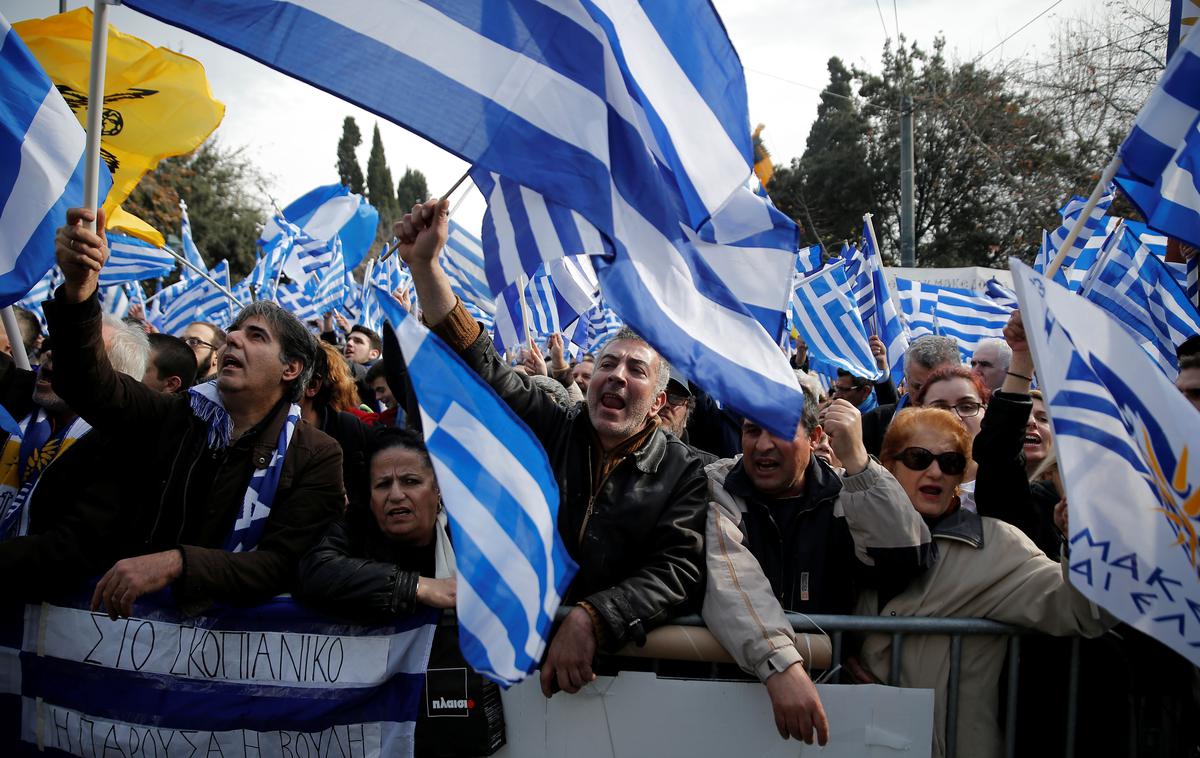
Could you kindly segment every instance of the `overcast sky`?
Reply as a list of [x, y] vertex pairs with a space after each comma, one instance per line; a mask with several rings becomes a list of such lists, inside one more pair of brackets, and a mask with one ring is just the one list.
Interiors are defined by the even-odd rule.
[[[954, 57], [968, 60], [992, 48], [1047, 8], [1054, 7], [983, 60], [1037, 56], [1063, 18], [1084, 15], [1097, 5], [1086, 0], [996, 0], [985, 2], [954, 0], [850, 0], [714, 0], [746, 70], [751, 125], [765, 123], [763, 137], [777, 164], [801, 154], [827, 78], [826, 61], [835, 54], [847, 62], [877, 71], [885, 34], [895, 38], [896, 30], [927, 47], [935, 35], [942, 32]], [[121, 7], [110, 12], [111, 24], [151, 43], [180, 51], [204, 63], [214, 96], [226, 105], [226, 115], [215, 135], [224, 145], [242, 147], [268, 178], [268, 188], [281, 207], [313, 187], [336, 181], [335, 152], [345, 115], [354, 115], [365, 138], [359, 154], [364, 173], [374, 124], [378, 122], [393, 177], [397, 180], [407, 166], [418, 168], [428, 177], [430, 191], [441, 195], [468, 168], [464, 162], [395, 125], [336, 98], [196, 36]], [[58, 0], [0, 0], [0, 10], [10, 22], [56, 14]], [[485, 204], [473, 189], [456, 214], [456, 219], [477, 231]], [[68, 9], [83, 4], [73, 0]]]

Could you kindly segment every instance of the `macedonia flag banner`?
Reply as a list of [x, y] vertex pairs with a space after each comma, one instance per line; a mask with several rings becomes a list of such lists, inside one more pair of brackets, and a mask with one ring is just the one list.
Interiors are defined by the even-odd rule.
[[[194, 59], [123, 33], [109, 26], [101, 149], [102, 158], [112, 173], [113, 185], [103, 205], [110, 214], [132, 191], [140, 179], [164, 158], [188, 153], [199, 147], [222, 121], [225, 106], [213, 98], [202, 64]], [[86, 125], [93, 16], [90, 8], [79, 9], [43, 19], [12, 24], [82, 124]]]

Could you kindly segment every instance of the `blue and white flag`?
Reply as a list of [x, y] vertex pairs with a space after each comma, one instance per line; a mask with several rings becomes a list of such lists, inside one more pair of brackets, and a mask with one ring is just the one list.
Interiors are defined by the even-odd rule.
[[482, 241], [454, 220], [450, 218], [447, 242], [438, 259], [451, 282], [452, 290], [468, 307], [472, 307], [490, 314], [494, 312], [495, 294], [488, 285]]
[[1151, 228], [1194, 245], [1200, 245], [1200, 34], [1187, 37], [1171, 57], [1155, 88], [1140, 111], [1119, 152], [1122, 162], [1117, 175], [1117, 182], [1138, 208]]
[[[220, 325], [229, 323], [232, 319], [227, 317], [229, 310], [229, 301], [219, 289], [203, 278], [197, 275], [190, 279], [181, 281], [185, 286], [163, 308], [160, 330], [166, 333], [178, 335], [189, 324], [196, 321], [209, 321]], [[229, 280], [228, 262], [222, 259], [208, 274], [218, 283], [228, 288]]]
[[984, 294], [1000, 305], [1013, 308], [1018, 308], [1018, 303], [1016, 293], [1011, 289], [1007, 287], [994, 278], [987, 280], [985, 287]]
[[1014, 307], [1002, 304], [983, 294], [967, 289], [947, 287], [897, 277], [896, 282], [901, 306], [913, 339], [929, 334], [935, 334], [955, 338], [965, 361], [973, 354], [983, 339], [1000, 337]]
[[856, 264], [858, 269], [850, 280], [852, 290], [857, 298], [860, 315], [869, 333], [878, 337], [885, 345], [890, 375], [893, 382], [898, 384], [903, 380], [905, 356], [910, 340], [909, 330], [900, 317], [900, 313], [884, 273], [882, 258], [869, 216], [864, 218], [862, 247], [847, 265]]
[[208, 266], [194, 241], [191, 229], [190, 219], [187, 210], [186, 202], [181, 198], [179, 203], [181, 214], [181, 239], [184, 255], [188, 262], [200, 270], [207, 270]]
[[[770, 335], [704, 261], [684, 230], [700, 231], [752, 174], [753, 152], [742, 66], [718, 16], [706, 0], [639, 4], [621, 0], [595, 0], [553, 7], [522, 2], [450, 5], [379, 6], [299, 0], [287, 3], [198, 3], [187, 0], [131, 0], [131, 7], [233, 48], [405, 126], [484, 171], [503, 177], [577, 214], [600, 232], [606, 257], [595, 266], [607, 301], [630, 325], [709, 394], [737, 412], [755, 418], [776, 434], [791, 436], [798, 423], [804, 397], [787, 360]], [[415, 80], [439, 98], [402, 98], [394, 95]], [[311, 41], [338, 39], [337, 56]]]
[[[1099, 244], [1113, 230], [1104, 218], [1115, 194], [1111, 184], [1095, 206], [1055, 275], [1055, 280], [1068, 286], [1074, 291], [1078, 291], [1082, 280], [1096, 256]], [[1059, 212], [1063, 219], [1062, 225], [1048, 235], [1048, 246], [1045, 250], [1046, 260], [1043, 268], [1054, 260], [1086, 204], [1087, 198], [1073, 196]], [[1102, 238], [1094, 245], [1089, 245], [1098, 234]]]
[[1194, 665], [1200, 665], [1200, 522], [1200, 415], [1165, 375], [1157, 371], [1134, 339], [1103, 310], [1050, 281], [1014, 259], [1009, 261], [1040, 383], [1050, 413], [1060, 470], [1066, 487], [1070, 511], [1070, 578], [1078, 590], [1124, 621], [1180, 653]]
[[1200, 334], [1200, 314], [1170, 273], [1163, 262], [1133, 235], [1119, 229], [1119, 240], [1096, 265], [1095, 275], [1089, 279], [1082, 294], [1087, 299], [1102, 308], [1133, 335], [1164, 373], [1172, 380], [1178, 375], [1178, 364], [1175, 353], [1175, 347], [1192, 335]]
[[339, 239], [335, 238], [332, 258], [327, 268], [310, 278], [305, 290], [313, 310], [319, 317], [331, 311], [340, 309], [350, 291], [355, 285], [352, 277], [345, 267], [345, 259], [341, 252], [341, 244]]
[[619, 332], [623, 324], [618, 315], [602, 301], [584, 316], [588, 322], [586, 352], [598, 353], [602, 346]]
[[793, 326], [806, 341], [811, 366], [816, 370], [835, 376], [839, 368], [855, 376], [877, 381], [884, 376], [884, 372], [878, 369], [870, 349], [869, 339], [855, 303], [850, 294], [843, 261], [839, 261], [797, 281], [792, 304]]
[[462, 654], [474, 670], [507, 687], [518, 682], [538, 667], [557, 609], [577, 568], [565, 549], [556, 526], [560, 499], [557, 483], [543, 447], [531, 431], [460, 358], [389, 296], [380, 300], [387, 319], [392, 323], [407, 365], [421, 413], [423, 431], [446, 507], [456, 559], [458, 619]]
[[598, 281], [589, 256], [574, 256], [558, 259], [542, 265], [526, 285], [525, 302], [529, 318], [528, 330], [516, 284], [508, 285], [496, 300], [494, 312], [494, 340], [501, 352], [521, 346], [525, 341], [526, 331], [538, 342], [555, 333], [574, 333], [573, 326], [598, 303]]
[[106, 314], [122, 318], [126, 316], [131, 305], [129, 295], [123, 283], [98, 287], [97, 293], [101, 311]]
[[[282, 218], [306, 234], [308, 238], [324, 243], [336, 236], [340, 238], [348, 270], [353, 270], [364, 258], [375, 238], [379, 222], [378, 211], [363, 198], [342, 185], [334, 184], [315, 188], [290, 204], [282, 212]], [[264, 227], [258, 242], [263, 249], [270, 249], [287, 232], [279, 217], [273, 217]], [[213, 21], [218, 21], [224, 9], [196, 7], [199, 13], [214, 13]], [[254, 15], [268, 10], [267, 6], [245, 8], [247, 15]], [[205, 25], [196, 32], [205, 37]], [[255, 58], [253, 51], [241, 50]], [[299, 7], [293, 7], [293, 11], [303, 13]], [[338, 92], [339, 88], [335, 86], [328, 91]], [[149, 7], [143, 11], [154, 15]], [[168, 14], [173, 10], [163, 7]]]
[[360, 626], [320, 615], [284, 596], [250, 608], [226, 607], [203, 616], [183, 616], [164, 592], [139, 598], [133, 618], [114, 621], [88, 610], [91, 588], [86, 593], [53, 604], [8, 607], [0, 631], [0, 706], [8, 716], [0, 727], [0, 751], [5, 755], [102, 755], [130, 755], [317, 756], [411, 756], [417, 714], [428, 706], [421, 698], [438, 613], [430, 608], [387, 624]]
[[174, 270], [177, 264], [176, 260], [169, 252], [137, 238], [109, 231], [107, 235], [110, 256], [99, 274], [99, 285], [104, 286], [169, 276]]
[[807, 275], [815, 272], [821, 268], [824, 264], [824, 258], [823, 251], [820, 245], [814, 245], [801, 249], [796, 264], [796, 272], [802, 275]]
[[[85, 132], [57, 89], [11, 25], [0, 14], [0, 106], [0, 225], [0, 308], [20, 301], [46, 274], [55, 261], [55, 232], [65, 221], [68, 208], [82, 205], [85, 164]], [[112, 182], [107, 167], [101, 166], [99, 199], [102, 203]]]
[[28, 310], [36, 316], [44, 334], [47, 326], [42, 308], [42, 303], [51, 297], [54, 289], [64, 278], [57, 266], [53, 266], [45, 274], [29, 291], [24, 297], [19, 300], [15, 304]]

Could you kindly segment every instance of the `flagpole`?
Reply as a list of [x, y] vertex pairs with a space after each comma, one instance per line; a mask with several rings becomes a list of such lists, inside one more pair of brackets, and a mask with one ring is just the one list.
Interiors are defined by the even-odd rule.
[[[397, 237], [393, 237], [389, 242], [385, 244], [379, 255], [379, 260], [384, 261], [393, 254], [398, 246], [399, 241]], [[464, 173], [439, 200], [439, 203], [447, 200], [469, 176], [470, 172], [470, 167]], [[454, 214], [454, 212], [466, 197], [467, 193], [464, 193], [448, 213], [448, 218]]]
[[[882, 254], [880, 250], [873, 225], [872, 214], [868, 213], [863, 215], [863, 220], [870, 238], [870, 245], [882, 259]], [[871, 323], [870, 327], [872, 336], [878, 336], [878, 326], [876, 317], [869, 318]], [[881, 259], [877, 265], [883, 265]]]
[[19, 369], [31, 370], [31, 364], [25, 349], [19, 326], [16, 321], [15, 314], [11, 305], [0, 308], [0, 317], [10, 342], [13, 361]]
[[527, 279], [522, 273], [517, 279], [519, 301], [524, 328], [526, 344], [532, 348], [533, 342], [530, 326], [530, 314], [527, 306], [525, 294], [525, 288], [527, 284]]
[[1103, 172], [1098, 182], [1078, 216], [1070, 232], [1060, 247], [1056, 256], [1046, 268], [1042, 275], [1052, 279], [1061, 266], [1068, 252], [1075, 242], [1107, 187], [1112, 181], [1122, 162], [1119, 152], [1113, 158]]
[[[95, 210], [99, 207], [100, 153], [104, 104], [104, 91], [107, 53], [108, 0], [97, 0], [94, 4], [94, 16], [89, 77], [84, 192], [84, 207]], [[96, 232], [96, 221], [85, 222], [89, 231]]]
[[[231, 292], [231, 291], [219, 283], [206, 272], [193, 264], [184, 257], [167, 248], [163, 248], [181, 263], [188, 268], [218, 289], [227, 298], [240, 309], [245, 307]], [[159, 290], [151, 299], [163, 291]]]

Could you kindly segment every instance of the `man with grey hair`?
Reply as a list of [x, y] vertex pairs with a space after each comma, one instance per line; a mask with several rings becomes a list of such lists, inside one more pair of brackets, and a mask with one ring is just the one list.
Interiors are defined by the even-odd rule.
[[703, 531], [705, 520], [707, 483], [699, 461], [680, 440], [660, 429], [656, 414], [666, 400], [668, 373], [664, 359], [638, 335], [623, 328], [598, 353], [584, 403], [563, 408], [502, 361], [487, 334], [458, 301], [437, 259], [447, 239], [448, 205], [442, 200], [419, 205], [395, 226], [399, 253], [410, 268], [425, 320], [535, 432], [548, 454], [561, 494], [557, 525], [567, 550], [580, 567], [563, 601], [574, 606], [552, 636], [541, 671], [541, 686], [547, 698], [560, 688], [573, 694], [594, 679], [593, 659], [597, 649], [616, 650], [631, 641], [642, 641], [647, 631], [673, 615], [698, 609], [704, 585]]
[[973, 371], [980, 375], [985, 385], [994, 392], [1003, 385], [1012, 359], [1013, 351], [1003, 339], [995, 338], [989, 338], [983, 340], [979, 343], [970, 360], [970, 365]]
[[896, 403], [883, 404], [862, 415], [862, 434], [864, 443], [869, 454], [878, 456], [882, 445], [882, 440], [895, 413], [908, 406], [913, 398], [919, 394], [929, 374], [938, 368], [961, 365], [962, 356], [957, 343], [953, 338], [939, 335], [923, 335], [911, 343], [905, 355], [905, 376], [906, 394]]
[[341, 512], [344, 501], [340, 448], [334, 440], [301, 420], [297, 402], [312, 374], [317, 344], [302, 323], [272, 302], [260, 301], [245, 307], [231, 326], [218, 358], [218, 377], [181, 394], [163, 394], [113, 370], [105, 353], [98, 349], [101, 318], [96, 292], [99, 273], [109, 255], [103, 231], [89, 231], [83, 223], [94, 220], [104, 230], [104, 211], [71, 208], [56, 238], [56, 258], [66, 280], [44, 306], [55, 355], [55, 390], [98, 430], [122, 433], [137, 452], [119, 473], [125, 478], [126, 533], [138, 536], [136, 552], [113, 563], [95, 588], [91, 609], [104, 608], [112, 617], [129, 616], [138, 597], [172, 585], [172, 595], [185, 612], [198, 612], [216, 602], [249, 605], [290, 590], [299, 560]]

